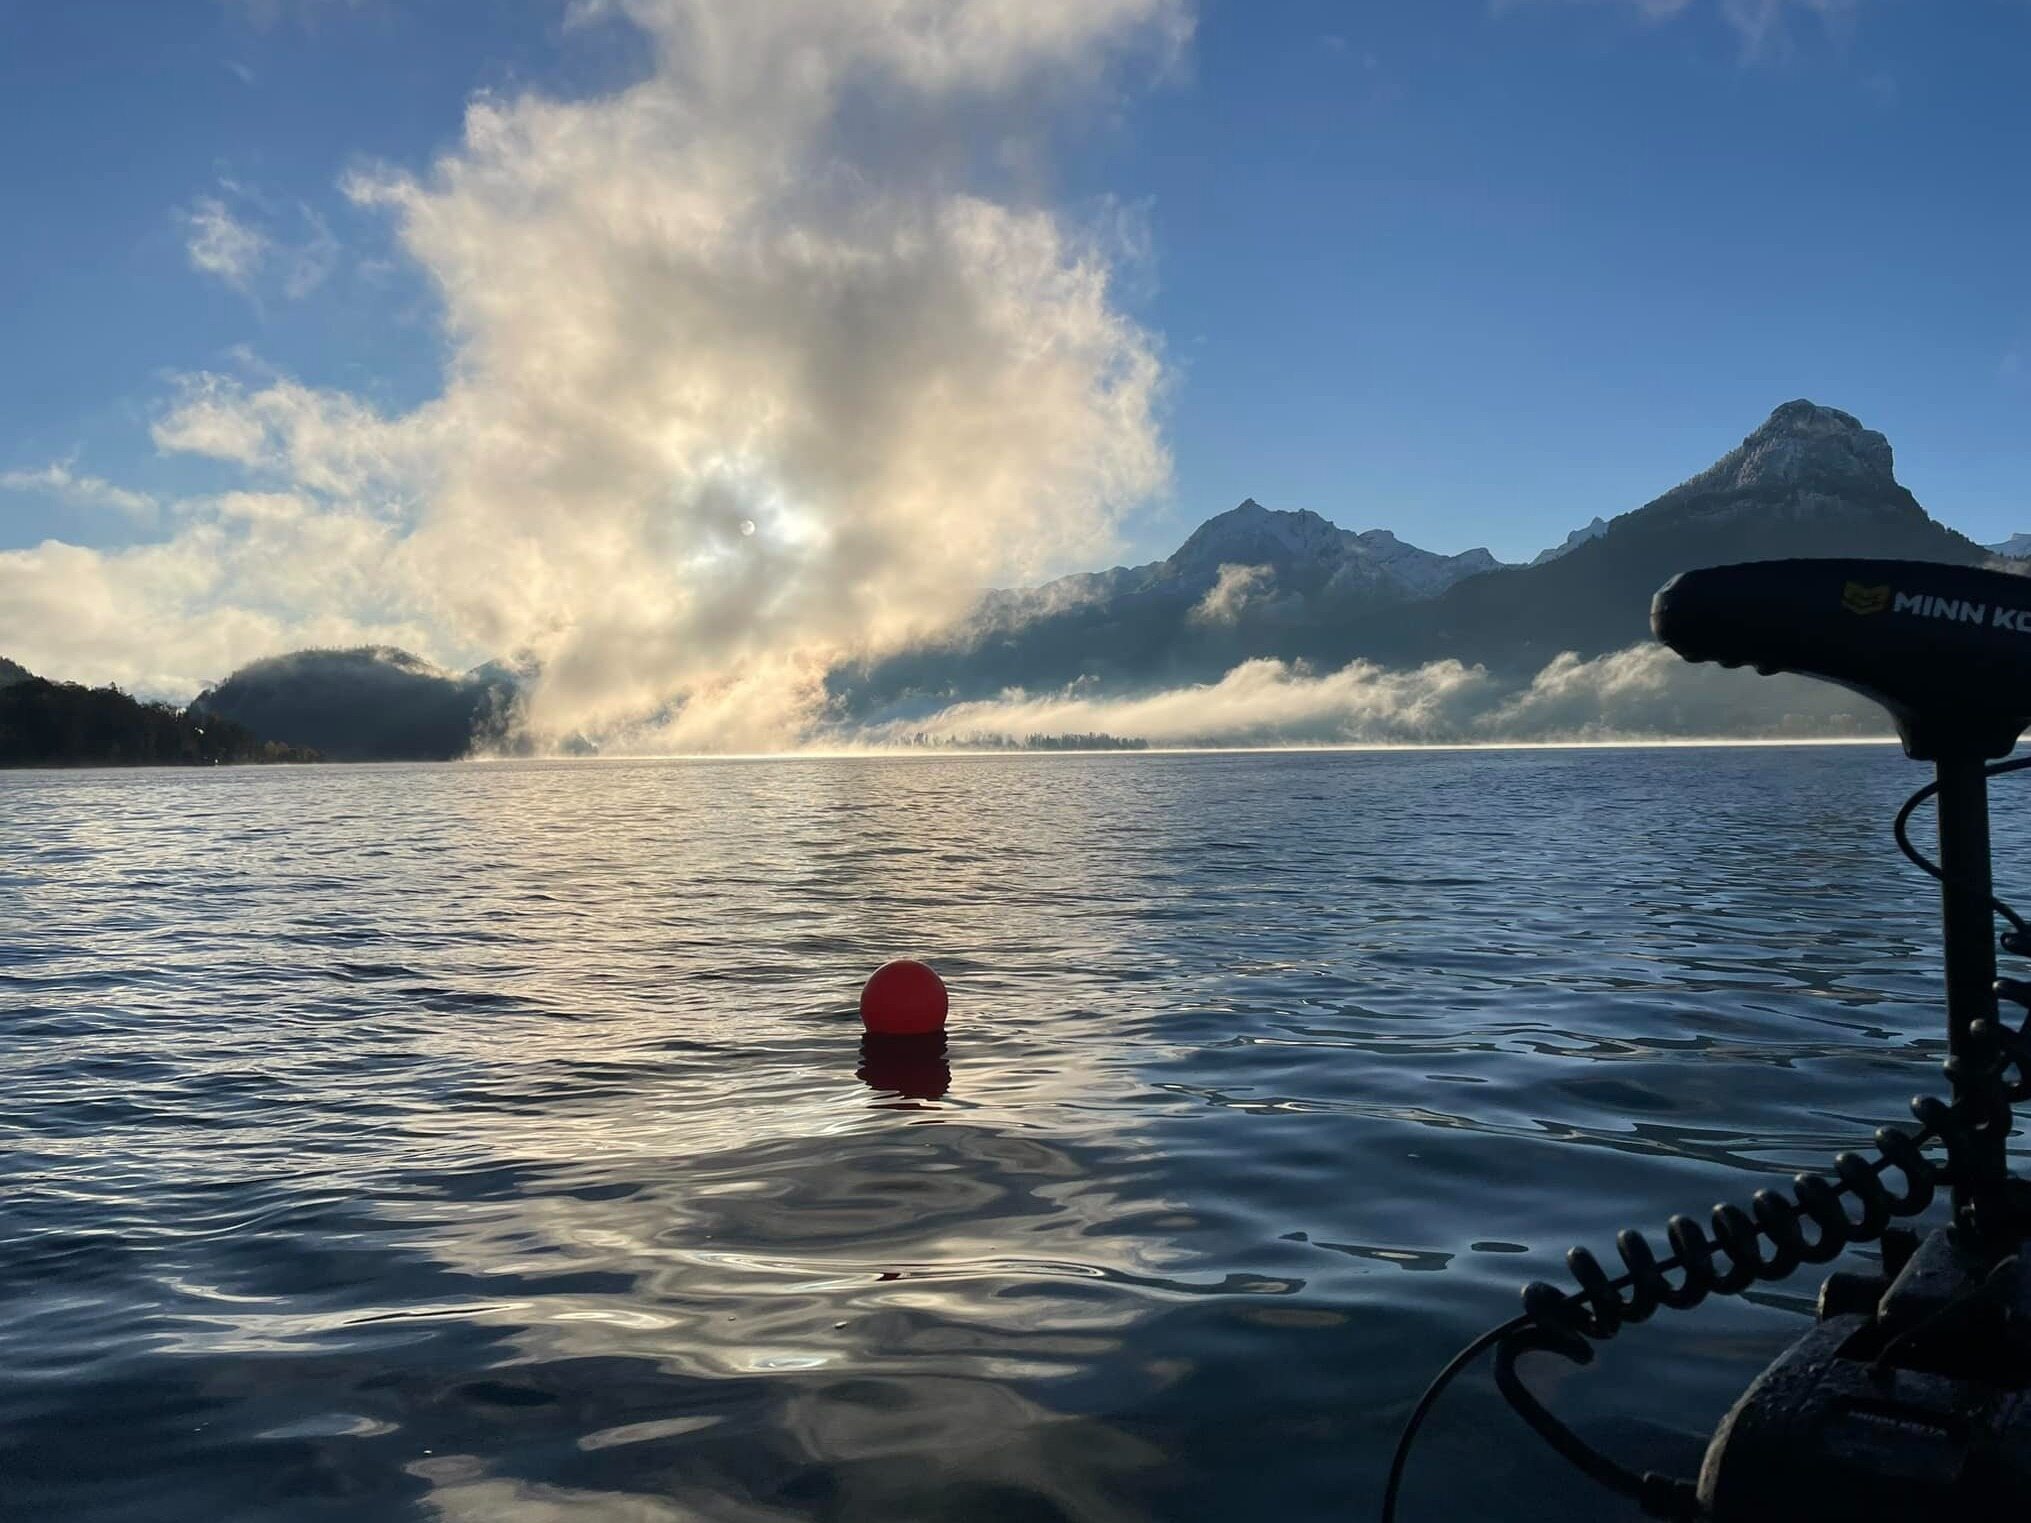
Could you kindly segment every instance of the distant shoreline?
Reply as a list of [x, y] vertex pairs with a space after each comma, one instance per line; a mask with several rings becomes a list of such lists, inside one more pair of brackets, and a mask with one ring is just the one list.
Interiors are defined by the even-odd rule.
[[0, 763], [0, 772], [182, 772], [245, 769], [368, 768], [489, 766], [505, 764], [590, 765], [655, 762], [933, 761], [951, 759], [1014, 759], [1048, 757], [1105, 757], [1387, 754], [1543, 751], [1554, 752], [1731, 749], [1790, 749], [1898, 747], [1896, 736], [1869, 737], [1693, 738], [1571, 741], [1403, 742], [1360, 742], [1250, 746], [1179, 746], [1077, 750], [1053, 748], [1024, 749], [846, 748], [740, 753], [650, 753], [597, 756], [474, 756], [449, 760], [414, 759], [330, 760], [279, 763], [248, 760], [216, 763], [148, 762]]

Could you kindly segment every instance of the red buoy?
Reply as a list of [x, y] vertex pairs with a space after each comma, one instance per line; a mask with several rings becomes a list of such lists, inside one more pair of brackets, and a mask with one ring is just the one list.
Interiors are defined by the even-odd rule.
[[923, 1036], [943, 1031], [948, 1008], [947, 990], [938, 975], [927, 964], [911, 959], [897, 959], [884, 964], [868, 979], [860, 993], [859, 1008], [865, 1026], [870, 1033], [887, 1036]]

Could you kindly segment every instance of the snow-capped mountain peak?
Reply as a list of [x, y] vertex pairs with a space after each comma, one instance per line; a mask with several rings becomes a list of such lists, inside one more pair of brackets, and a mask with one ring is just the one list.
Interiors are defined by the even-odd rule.
[[1299, 562], [1335, 559], [1346, 552], [1345, 542], [1353, 536], [1310, 510], [1274, 511], [1264, 508], [1252, 498], [1202, 524], [1168, 560], [1180, 573], [1214, 569], [1223, 564], [1256, 564], [1287, 565]]
[[1217, 577], [1222, 566], [1269, 566], [1285, 582], [1321, 577], [1331, 590], [1384, 589], [1415, 597], [1433, 596], [1462, 578], [1500, 565], [1487, 550], [1479, 548], [1449, 557], [1407, 543], [1387, 528], [1351, 532], [1308, 510], [1269, 510], [1251, 498], [1202, 524], [1164, 564], [1174, 576], [1194, 580]]

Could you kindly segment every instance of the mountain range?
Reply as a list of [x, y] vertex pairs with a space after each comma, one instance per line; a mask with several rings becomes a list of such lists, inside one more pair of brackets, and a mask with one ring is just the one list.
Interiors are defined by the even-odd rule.
[[1564, 651], [1589, 659], [1648, 639], [1649, 599], [1671, 575], [1694, 566], [1786, 556], [1856, 555], [1980, 564], [1997, 554], [1935, 521], [1896, 479], [1889, 441], [1845, 412], [1801, 400], [1785, 404], [1713, 466], [1635, 511], [1588, 525], [1528, 566], [1500, 565], [1484, 550], [1446, 558], [1404, 544], [1384, 530], [1352, 535], [1309, 513], [1277, 513], [1249, 501], [1207, 522], [1167, 560], [989, 596], [972, 622], [945, 640], [833, 675], [833, 694], [844, 714], [902, 719], [1014, 687], [1049, 690], [1080, 681], [1126, 690], [1212, 680], [1246, 658], [1269, 657], [1332, 669], [1358, 658], [1397, 668], [1449, 658], [1508, 674], [1532, 673]]
[[[1597, 517], [1527, 565], [1504, 565], [1483, 548], [1445, 556], [1407, 543], [1385, 528], [1351, 532], [1310, 511], [1273, 511], [1251, 499], [1206, 521], [1165, 559], [985, 594], [963, 625], [934, 643], [835, 670], [828, 679], [829, 719], [843, 729], [906, 723], [956, 703], [1021, 691], [1126, 694], [1216, 680], [1244, 661], [1266, 657], [1324, 672], [1358, 659], [1397, 669], [1451, 658], [1511, 679], [1526, 678], [1565, 652], [1589, 659], [1647, 641], [1650, 597], [1673, 573], [1697, 566], [1775, 557], [1849, 555], [2030, 568], [2031, 534], [1986, 547], [1935, 521], [1896, 478], [1890, 442], [1846, 412], [1802, 400], [1786, 403], [1714, 465], [1643, 506], [1606, 521]], [[252, 663], [198, 697], [191, 712], [231, 720], [260, 736], [341, 759], [430, 759], [513, 742], [518, 695], [534, 671], [495, 663], [453, 674], [391, 647], [291, 653]]]

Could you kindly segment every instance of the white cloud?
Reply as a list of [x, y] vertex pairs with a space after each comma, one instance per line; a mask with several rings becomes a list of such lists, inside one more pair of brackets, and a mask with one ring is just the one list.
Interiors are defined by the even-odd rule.
[[1873, 706], [1841, 690], [1795, 677], [1759, 678], [1748, 673], [1687, 664], [1661, 646], [1645, 645], [1590, 660], [1562, 654], [1529, 681], [1507, 680], [1452, 660], [1395, 672], [1361, 661], [1324, 675], [1273, 659], [1248, 660], [1216, 681], [1129, 697], [1102, 697], [1076, 691], [1053, 695], [1008, 694], [998, 699], [955, 705], [930, 718], [885, 726], [866, 738], [889, 741], [918, 733], [957, 743], [969, 737], [1105, 733], [1165, 745], [1428, 743], [1636, 739], [1681, 736], [1820, 736], [1888, 733], [1888, 720]]
[[430, 430], [428, 416], [391, 420], [349, 394], [311, 389], [285, 377], [252, 391], [234, 377], [198, 372], [181, 379], [175, 403], [151, 427], [152, 440], [163, 452], [196, 454], [240, 466], [251, 475], [354, 505], [368, 505], [382, 512], [402, 505], [407, 492], [424, 478]]
[[0, 474], [0, 490], [48, 495], [79, 506], [111, 509], [140, 521], [151, 521], [157, 513], [157, 501], [147, 494], [120, 487], [100, 477], [75, 473], [70, 461], [58, 461], [37, 469], [15, 469]]
[[[1754, 61], [1773, 56], [1789, 47], [1793, 38], [1787, 24], [1794, 18], [1809, 17], [1829, 31], [1839, 32], [1853, 20], [1863, 0], [1563, 0], [1568, 4], [1581, 3], [1616, 7], [1633, 12], [1649, 22], [1660, 23], [1704, 11], [1719, 13], [1741, 38], [1745, 58]], [[1493, 0], [1496, 11], [1503, 11], [1544, 4], [1551, 0]]]
[[175, 408], [152, 426], [151, 435], [159, 450], [192, 453], [253, 468], [270, 465], [269, 427], [242, 405], [245, 394], [228, 378], [200, 374], [183, 378], [181, 399]]
[[168, 541], [103, 552], [51, 540], [31, 549], [0, 552], [0, 650], [41, 676], [98, 683], [115, 681], [136, 692], [185, 699], [247, 660], [291, 647], [379, 642], [416, 645], [428, 641], [429, 631], [397, 610], [403, 598], [398, 550], [386, 525], [285, 494], [235, 494], [184, 506], [182, 529]]
[[[253, 299], [267, 288], [295, 301], [311, 293], [328, 278], [337, 265], [340, 249], [327, 221], [307, 204], [296, 207], [293, 220], [247, 188], [230, 180], [220, 180], [220, 194], [201, 196], [178, 215], [185, 231], [187, 257], [193, 269], [216, 278]], [[276, 221], [300, 223], [300, 236], [288, 239], [276, 230]]]
[[[546, 663], [533, 720], [556, 731], [656, 720], [691, 745], [745, 748], [794, 740], [817, 717], [823, 673], [840, 658], [894, 649], [965, 614], [980, 586], [1032, 577], [1107, 550], [1116, 516], [1164, 483], [1169, 466], [1155, 420], [1163, 370], [1156, 343], [1122, 312], [1113, 286], [1128, 223], [1111, 206], [1084, 220], [1028, 197], [979, 189], [1010, 164], [1033, 164], [1046, 136], [1130, 54], [1160, 69], [1190, 29], [1182, 0], [767, 0], [633, 0], [578, 9], [579, 24], [623, 15], [655, 44], [650, 77], [600, 99], [480, 98], [470, 104], [462, 141], [424, 172], [379, 168], [347, 182], [357, 204], [382, 210], [441, 296], [451, 354], [441, 395], [403, 413], [286, 380], [192, 375], [153, 427], [158, 448], [216, 458], [296, 505], [256, 558], [241, 553], [257, 519], [217, 507], [164, 547], [88, 561], [50, 546], [42, 570], [150, 604], [116, 662], [113, 623], [91, 648], [105, 664], [151, 664], [176, 610], [223, 632], [175, 662], [196, 671], [222, 650], [293, 642], [317, 618], [372, 630], [407, 624], [412, 646], [442, 661], [530, 653]], [[273, 595], [307, 555], [317, 574], [300, 618]], [[285, 269], [273, 240], [231, 268]]]
[[215, 277], [245, 293], [267, 259], [271, 244], [267, 235], [241, 221], [218, 197], [202, 196], [182, 216], [186, 231], [186, 252], [192, 268]]
[[1222, 564], [1217, 568], [1216, 581], [1191, 611], [1189, 616], [1193, 621], [1206, 624], [1233, 624], [1247, 605], [1274, 582], [1275, 572], [1273, 566]]

